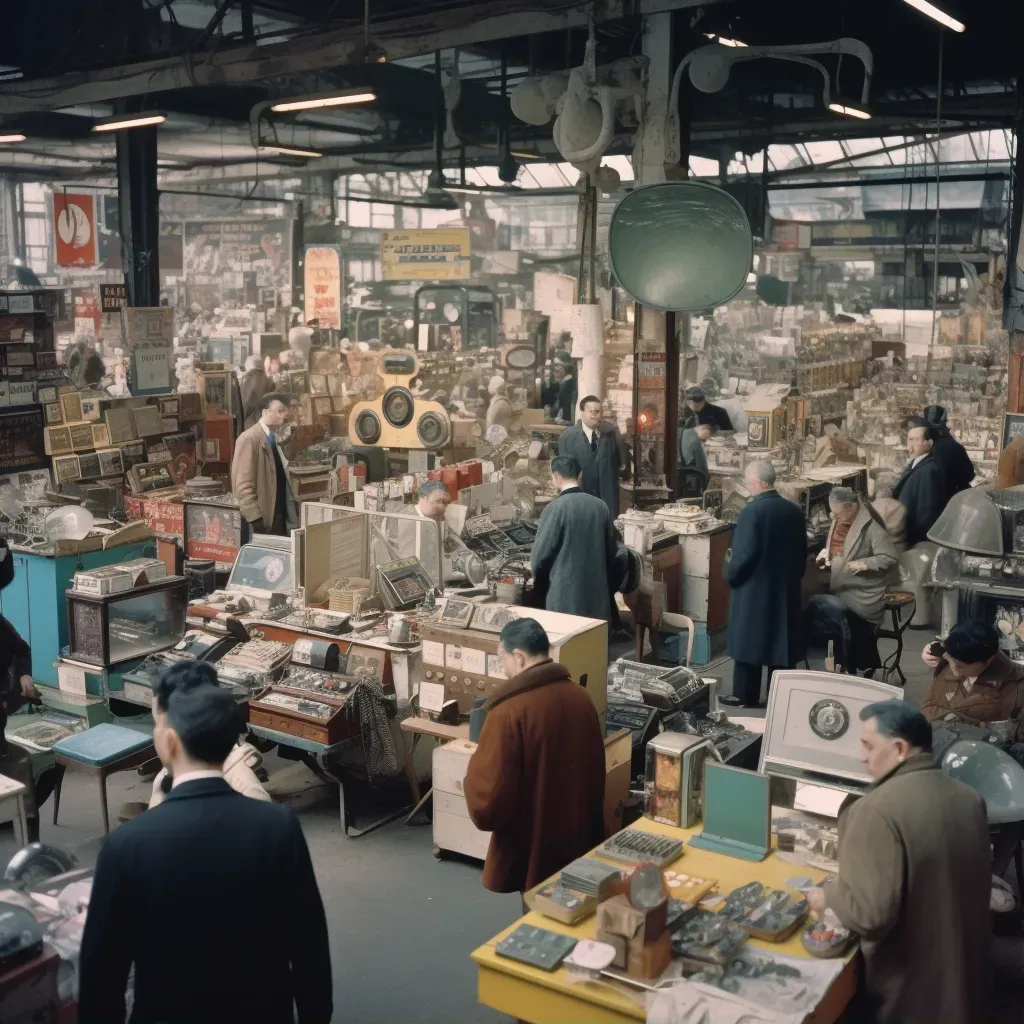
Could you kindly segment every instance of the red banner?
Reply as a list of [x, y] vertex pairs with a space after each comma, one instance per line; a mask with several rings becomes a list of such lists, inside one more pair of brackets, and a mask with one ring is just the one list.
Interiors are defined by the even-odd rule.
[[96, 230], [94, 196], [90, 195], [61, 192], [53, 192], [53, 207], [55, 255], [57, 265], [63, 267], [94, 267], [96, 263]]

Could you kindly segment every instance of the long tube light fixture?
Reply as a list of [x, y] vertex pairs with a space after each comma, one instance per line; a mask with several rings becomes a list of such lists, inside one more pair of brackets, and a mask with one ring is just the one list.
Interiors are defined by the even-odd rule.
[[966, 27], [964, 23], [957, 20], [926, 0], [903, 0], [910, 6], [954, 32], [963, 33]]
[[270, 110], [275, 113], [281, 113], [355, 105], [376, 101], [376, 93], [371, 90], [363, 89], [355, 89], [338, 93], [334, 93], [282, 101], [271, 105]]
[[98, 122], [92, 126], [92, 132], [108, 132], [161, 124], [167, 120], [166, 114], [157, 112], [124, 115]]
[[264, 143], [260, 143], [258, 148], [266, 151], [286, 155], [305, 158], [319, 158], [323, 157], [323, 153], [315, 150], [276, 144]]
[[713, 33], [704, 32], [703, 35], [712, 41], [724, 46], [734, 48], [746, 48], [748, 44], [740, 40], [720, 36]]
[[26, 135], [19, 133], [12, 133], [10, 134], [0, 134], [0, 143], [16, 143], [26, 141]]

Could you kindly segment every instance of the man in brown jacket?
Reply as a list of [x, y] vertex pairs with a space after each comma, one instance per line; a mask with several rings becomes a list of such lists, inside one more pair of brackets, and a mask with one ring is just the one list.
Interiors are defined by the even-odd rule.
[[933, 766], [931, 727], [920, 712], [901, 700], [872, 703], [861, 710], [861, 758], [875, 782], [867, 794], [850, 804], [840, 818], [839, 879], [807, 894], [813, 910], [831, 909], [844, 926], [860, 936], [864, 965], [863, 995], [866, 1002], [850, 1019], [907, 1024], [987, 1022], [990, 992], [990, 920], [991, 852], [985, 805], [979, 793]]
[[510, 621], [500, 634], [499, 655], [508, 681], [487, 701], [487, 714], [477, 748], [470, 761], [463, 786], [470, 816], [478, 828], [493, 832], [484, 868], [483, 886], [498, 893], [529, 890], [604, 839], [603, 807], [605, 780], [604, 742], [598, 714], [585, 688], [572, 681], [566, 668], [549, 660], [549, 639], [537, 620], [526, 618]]
[[944, 644], [932, 643], [926, 646], [922, 657], [933, 669], [933, 677], [921, 701], [920, 709], [929, 721], [952, 718], [970, 725], [981, 726], [1004, 723], [1006, 739], [1016, 742], [1024, 741], [1024, 667], [1008, 658], [999, 648], [999, 632], [991, 624], [978, 620], [965, 620], [951, 629]]
[[289, 412], [289, 396], [278, 393], [268, 393], [259, 400], [260, 418], [255, 425], [242, 432], [236, 441], [231, 467], [232, 489], [243, 517], [249, 522], [254, 533], [269, 533], [283, 536], [299, 525], [287, 475], [287, 463], [281, 451], [278, 437], [287, 421]]

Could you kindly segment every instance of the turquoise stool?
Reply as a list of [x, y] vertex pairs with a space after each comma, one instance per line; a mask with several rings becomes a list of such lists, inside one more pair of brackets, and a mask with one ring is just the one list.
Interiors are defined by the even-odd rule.
[[105, 783], [109, 775], [138, 767], [156, 756], [152, 735], [112, 723], [104, 723], [61, 740], [53, 746], [56, 765], [56, 777], [54, 795], [53, 824], [57, 823], [63, 777], [67, 768], [98, 776], [105, 835], [109, 833], [109, 824], [107, 798]]

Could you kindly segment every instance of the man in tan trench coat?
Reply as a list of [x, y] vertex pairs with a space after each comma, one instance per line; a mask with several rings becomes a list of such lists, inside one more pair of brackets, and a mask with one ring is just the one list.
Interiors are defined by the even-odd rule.
[[287, 536], [289, 530], [299, 525], [287, 475], [287, 462], [280, 448], [279, 435], [287, 422], [289, 396], [270, 392], [260, 399], [260, 419], [240, 435], [235, 445], [231, 468], [231, 485], [242, 515], [256, 533]]
[[807, 894], [811, 908], [820, 911], [827, 906], [860, 938], [864, 962], [864, 1005], [855, 1019], [902, 1024], [980, 1024], [989, 1020], [991, 853], [984, 801], [975, 791], [934, 766], [931, 751], [931, 727], [922, 714], [907, 703], [893, 700], [870, 704], [862, 710], [861, 758], [875, 782], [867, 794], [849, 806], [840, 819], [839, 880]]

